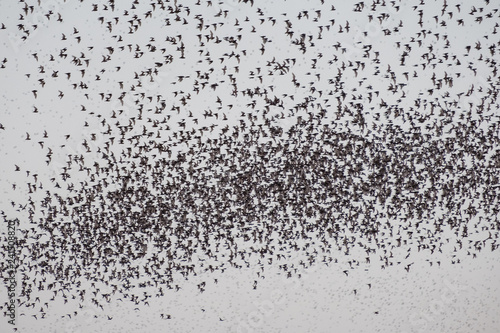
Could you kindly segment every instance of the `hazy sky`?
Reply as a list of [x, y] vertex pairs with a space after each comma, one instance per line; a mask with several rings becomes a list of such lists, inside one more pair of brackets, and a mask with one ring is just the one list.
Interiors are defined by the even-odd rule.
[[[169, 140], [173, 157], [198, 145], [195, 139], [180, 143], [176, 130], [203, 132], [200, 142], [220, 138], [224, 129], [251, 122], [266, 127], [265, 117], [286, 131], [300, 118], [309, 121], [309, 112], [327, 111], [321, 124], [385, 145], [380, 133], [394, 125], [410, 133], [416, 114], [427, 116], [415, 126], [431, 139], [414, 150], [423, 149], [433, 141], [459, 138], [452, 131], [456, 124], [475, 121], [486, 134], [489, 128], [499, 129], [498, 83], [497, 66], [500, 43], [498, 38], [499, 6], [492, 1], [450, 1], [444, 9], [441, 1], [382, 1], [376, 2], [316, 1], [166, 1], [164, 11], [158, 2], [117, 1], [113, 9], [108, 1], [46, 1], [0, 2], [0, 34], [2, 67], [0, 71], [0, 146], [0, 207], [8, 219], [19, 218], [18, 236], [36, 225], [29, 222], [27, 209], [19, 209], [33, 200], [39, 208], [47, 190], [65, 197], [70, 195], [64, 182], [60, 190], [54, 188], [70, 156], [85, 156], [85, 165], [94, 169], [94, 162], [101, 163], [105, 146], [119, 156], [122, 150], [119, 127], [137, 122], [130, 135], [153, 131], [153, 140]], [[465, 249], [455, 254], [457, 237], [449, 228], [442, 232], [443, 253], [416, 250], [414, 246], [409, 260], [405, 248], [393, 248], [394, 265], [382, 269], [378, 251], [367, 264], [363, 250], [354, 249], [348, 257], [336, 252], [337, 263], [318, 263], [288, 279], [279, 266], [279, 261], [265, 267], [265, 278], [259, 278], [257, 290], [253, 288], [258, 266], [200, 274], [187, 278], [176, 276], [180, 291], [166, 290], [163, 297], [151, 297], [148, 305], [136, 305], [115, 294], [101, 309], [93, 305], [88, 297], [83, 301], [70, 298], [66, 305], [50, 291], [36, 291], [31, 297], [41, 297], [34, 307], [18, 306], [17, 329], [21, 332], [498, 332], [500, 304], [500, 255], [486, 246], [474, 259]], [[338, 102], [351, 109], [360, 103], [366, 127], [355, 126], [349, 114], [337, 115]], [[489, 230], [473, 227], [493, 217], [491, 211], [467, 221], [478, 233], [463, 242], [486, 239]], [[70, 180], [79, 190], [90, 176], [73, 168]], [[462, 116], [484, 101], [491, 107], [480, 115], [472, 112], [465, 121]], [[443, 124], [439, 109], [453, 112], [452, 122]], [[13, 330], [6, 317], [0, 319], [0, 332]], [[147, 243], [147, 256], [137, 264], [145, 265], [156, 249]], [[167, 127], [160, 133], [154, 123], [168, 117]], [[429, 208], [435, 218], [448, 215], [449, 211]], [[488, 151], [484, 158], [494, 162], [499, 148]], [[197, 265], [206, 257], [199, 248], [193, 259]], [[466, 169], [473, 168], [474, 155], [465, 158]], [[39, 311], [44, 302], [50, 303], [43, 320]], [[353, 258], [362, 264], [345, 273]], [[305, 258], [303, 252], [288, 259], [296, 263]], [[26, 273], [27, 278], [41, 283], [34, 271]], [[201, 294], [196, 286], [205, 280], [207, 289]], [[43, 183], [43, 188], [29, 194], [35, 183]], [[90, 282], [82, 278], [83, 286], [91, 294]], [[2, 304], [8, 300], [3, 288], [0, 293]], [[440, 135], [433, 128], [436, 123], [444, 128]], [[34, 213], [35, 221], [44, 215], [39, 209]], [[303, 101], [310, 106], [306, 110], [296, 106]], [[144, 120], [139, 118], [139, 104], [143, 107]], [[269, 105], [277, 97], [282, 106]], [[393, 115], [381, 110], [390, 105]], [[168, 7], [180, 9], [179, 13], [170, 13]], [[6, 224], [1, 225], [2, 236], [7, 232]], [[498, 164], [490, 172], [498, 176]], [[136, 282], [149, 280], [144, 274]], [[498, 131], [491, 136], [498, 141]], [[271, 136], [260, 140], [272, 142]], [[408, 272], [403, 268], [413, 262]], [[388, 147], [387, 154], [397, 153]], [[241, 241], [242, 249], [250, 246]], [[393, 116], [398, 111], [406, 116]], [[424, 168], [425, 161], [415, 167]]]

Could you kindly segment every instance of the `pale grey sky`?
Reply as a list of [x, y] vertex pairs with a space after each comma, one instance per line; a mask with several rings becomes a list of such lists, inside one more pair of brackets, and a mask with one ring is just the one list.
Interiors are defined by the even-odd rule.
[[[453, 1], [444, 8], [440, 1], [397, 1], [353, 2], [341, 1], [270, 1], [265, 3], [212, 0], [164, 2], [165, 10], [156, 2], [117, 1], [113, 11], [108, 1], [48, 1], [0, 2], [1, 48], [0, 91], [1, 156], [0, 207], [9, 219], [19, 218], [18, 238], [31, 227], [28, 210], [19, 209], [33, 199], [35, 221], [44, 217], [42, 203], [47, 191], [65, 198], [72, 196], [61, 176], [69, 156], [85, 156], [85, 166], [95, 170], [94, 163], [105, 164], [101, 153], [107, 149], [121, 156], [120, 127], [135, 124], [128, 136], [139, 135], [143, 143], [167, 141], [173, 156], [199, 147], [195, 138], [181, 142], [174, 132], [193, 130], [201, 135], [200, 142], [220, 138], [223, 132], [243, 123], [266, 127], [265, 119], [286, 132], [299, 118], [311, 122], [309, 113], [326, 112], [317, 129], [327, 125], [383, 146], [390, 157], [399, 153], [380, 137], [393, 125], [409, 133], [413, 123], [428, 140], [413, 147], [413, 152], [425, 151], [433, 142], [451, 142], [452, 152], [461, 152], [459, 124], [474, 124], [493, 142], [499, 143], [498, 75], [496, 71], [500, 44], [498, 37], [499, 7], [492, 1]], [[467, 254], [471, 243], [499, 235], [487, 222], [494, 223], [494, 212], [484, 210], [468, 221], [464, 210], [471, 205], [477, 205], [482, 194], [489, 191], [497, 204], [499, 192], [480, 184], [477, 198], [464, 198], [459, 209], [471, 235], [464, 241], [464, 250], [457, 249], [459, 237], [447, 227], [440, 233], [443, 252], [417, 251], [417, 237], [407, 246], [391, 248], [392, 264], [382, 269], [383, 248], [372, 254], [367, 264], [365, 250], [355, 247], [348, 256], [334, 249], [338, 263], [322, 264], [320, 254], [314, 267], [298, 269], [299, 277], [285, 278], [279, 259], [265, 266], [265, 278], [256, 278], [257, 257], [250, 268], [226, 268], [225, 272], [201, 273], [186, 280], [178, 273], [175, 279], [181, 290], [166, 290], [164, 296], [149, 298], [149, 305], [130, 303], [117, 293], [99, 309], [87, 298], [83, 301], [71, 298], [66, 305], [50, 291], [34, 291], [29, 302], [38, 297], [34, 307], [19, 306], [16, 327], [20, 332], [497, 332], [500, 328], [498, 313], [500, 309], [500, 258], [489, 242], [475, 258]], [[469, 151], [463, 159], [464, 170], [476, 169], [483, 176], [487, 171], [499, 178], [498, 147], [489, 149], [481, 160]], [[451, 217], [456, 211], [425, 207], [432, 218], [411, 219], [424, 221], [416, 234], [423, 235], [439, 217]], [[361, 103], [365, 127], [353, 125], [353, 115], [336, 112], [338, 103], [351, 110]], [[90, 175], [72, 168], [70, 182], [80, 191]], [[135, 264], [148, 265], [148, 258], [159, 255], [152, 243], [146, 244], [147, 254]], [[191, 259], [198, 269], [208, 258], [199, 247]], [[25, 274], [32, 284], [50, 284], [51, 277], [41, 283], [36, 269]], [[406, 220], [379, 218], [396, 232]], [[428, 177], [420, 182], [419, 196], [434, 186]], [[73, 290], [86, 289], [89, 296], [94, 289], [84, 277], [77, 277], [83, 283]], [[308, 256], [300, 251], [286, 260], [297, 265]], [[13, 331], [6, 317], [0, 317], [0, 332]], [[143, 185], [155, 192], [154, 178], [149, 172]], [[449, 171], [441, 170], [436, 181], [449, 182]], [[254, 243], [239, 240], [237, 246], [248, 251]], [[365, 169], [355, 181], [365, 181], [372, 170]], [[214, 237], [209, 242], [220, 255], [229, 253], [224, 248], [216, 249]], [[144, 206], [138, 199], [133, 209], [142, 213]], [[4, 288], [0, 291], [1, 304], [8, 300]], [[417, 171], [425, 168], [427, 160], [414, 165]], [[39, 240], [27, 239], [28, 243], [46, 242], [47, 234]], [[202, 294], [196, 286], [206, 280], [206, 288]], [[398, 235], [387, 236], [387, 244], [396, 242]], [[98, 282], [101, 294], [112, 289]], [[175, 177], [175, 171], [166, 169], [165, 178]], [[128, 169], [134, 158], [119, 163]], [[38, 183], [44, 186], [31, 193], [31, 186]], [[178, 14], [169, 12], [169, 6], [181, 9]], [[412, 194], [406, 190], [400, 196], [411, 199]], [[468, 113], [483, 104], [489, 108]], [[165, 118], [168, 128], [156, 126]], [[149, 280], [145, 274], [132, 283]], [[385, 181], [396, 182], [395, 172]], [[273, 245], [278, 245], [279, 235], [275, 232]], [[296, 107], [307, 100], [308, 109]], [[4, 236], [8, 229], [3, 223], [0, 230]], [[443, 133], [436, 132], [435, 125], [443, 126]], [[23, 259], [23, 267], [36, 264]], [[282, 106], [270, 105], [276, 97]], [[72, 222], [71, 217], [59, 215], [66, 222]], [[44, 308], [45, 318], [40, 319], [40, 307]], [[69, 242], [79, 243], [75, 233]], [[350, 270], [353, 259], [360, 265]], [[463, 174], [450, 174], [458, 181]], [[150, 139], [142, 131], [154, 132]], [[364, 193], [361, 200], [374, 199]], [[348, 160], [339, 162], [338, 167], [348, 164]], [[259, 140], [273, 142], [272, 136]], [[151, 159], [154, 152], [143, 153]], [[139, 105], [144, 108], [140, 120]], [[404, 266], [413, 263], [407, 273]], [[143, 289], [154, 294], [155, 288]], [[469, 141], [479, 142], [475, 135]]]

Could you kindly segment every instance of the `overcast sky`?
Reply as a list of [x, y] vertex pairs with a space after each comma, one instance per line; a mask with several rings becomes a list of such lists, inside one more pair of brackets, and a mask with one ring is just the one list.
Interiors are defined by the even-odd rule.
[[[415, 145], [414, 152], [424, 151], [433, 142], [459, 139], [459, 123], [474, 124], [481, 133], [498, 143], [499, 108], [498, 102], [499, 6], [493, 1], [450, 1], [446, 7], [435, 1], [381, 1], [377, 2], [321, 1], [169, 1], [162, 10], [159, 2], [119, 1], [112, 8], [109, 1], [48, 1], [0, 2], [0, 50], [0, 125], [0, 207], [7, 219], [19, 218], [17, 237], [23, 237], [22, 231], [34, 228], [34, 234], [43, 234], [22, 207], [33, 200], [35, 221], [44, 219], [42, 203], [47, 191], [65, 198], [72, 196], [61, 176], [70, 156], [84, 156], [86, 167], [103, 162], [105, 147], [119, 155], [125, 147], [119, 144], [120, 127], [137, 122], [128, 135], [142, 136], [151, 130], [153, 140], [168, 142], [171, 159], [225, 133], [244, 123], [266, 128], [265, 118], [285, 132], [302, 119], [320, 128], [325, 126], [386, 146], [385, 132], [394, 126], [409, 134], [416, 126], [428, 141]], [[440, 234], [443, 252], [417, 251], [415, 246], [392, 248], [393, 265], [381, 268], [382, 251], [375, 253], [367, 263], [364, 251], [356, 248], [348, 255], [334, 253], [339, 263], [317, 263], [288, 279], [276, 260], [265, 268], [265, 278], [256, 278], [259, 266], [237, 269], [228, 265], [224, 272], [202, 272], [187, 279], [176, 275], [180, 291], [166, 290], [163, 297], [152, 297], [147, 305], [130, 303], [117, 293], [99, 309], [89, 300], [70, 299], [67, 303], [49, 291], [35, 291], [31, 298], [40, 297], [34, 307], [17, 306], [16, 328], [21, 332], [498, 332], [500, 304], [500, 256], [488, 245], [474, 258], [466, 252], [472, 241], [498, 236], [498, 230], [485, 228], [496, 216], [487, 210], [465, 221], [472, 236], [464, 240], [464, 250], [457, 250], [459, 236], [448, 228]], [[490, 173], [499, 177], [498, 147], [487, 150], [482, 161], [491, 162]], [[360, 103], [365, 126], [359, 126], [347, 112], [339, 116], [338, 103], [353, 111]], [[90, 174], [71, 168], [70, 177], [77, 190], [83, 190]], [[24, 257], [22, 267], [33, 265], [38, 268], [16, 276], [20, 282], [23, 276], [38, 285], [41, 277], [35, 274], [40, 265]], [[430, 218], [421, 218], [424, 224], [449, 215], [451, 211], [425, 206]], [[202, 133], [200, 140], [180, 140], [177, 131]], [[147, 256], [134, 264], [145, 266], [157, 249], [146, 243]], [[470, 152], [463, 162], [467, 170], [475, 168], [476, 156]], [[321, 122], [311, 121], [309, 113], [323, 109], [326, 113]], [[476, 193], [489, 190], [497, 204], [500, 189], [494, 190], [481, 184]], [[13, 331], [6, 316], [0, 319], [0, 332]], [[207, 257], [197, 248], [192, 260], [198, 265]], [[287, 260], [296, 264], [307, 257], [299, 252]], [[258, 139], [280, 145], [280, 138], [269, 136]], [[154, 122], [169, 117], [161, 133]], [[400, 220], [383, 219], [397, 231]], [[47, 233], [39, 239], [27, 239], [27, 244], [47, 241]], [[89, 281], [81, 277], [82, 289], [93, 290]], [[477, 202], [468, 197], [460, 211]], [[397, 148], [386, 147], [387, 155], [397, 154]], [[0, 293], [2, 304], [8, 300], [4, 288]], [[481, 113], [475, 111], [480, 104], [490, 106]], [[422, 180], [422, 191], [431, 186], [430, 181]], [[31, 185], [44, 184], [32, 194]], [[7, 225], [1, 224], [2, 236], [7, 234]], [[392, 245], [398, 236], [386, 235]], [[196, 285], [206, 281], [204, 293]], [[133, 283], [149, 280], [144, 274]], [[426, 161], [420, 161], [416, 169], [424, 168]], [[253, 245], [240, 241], [241, 249]], [[178, 14], [169, 12], [169, 8], [179, 8]], [[352, 259], [360, 263], [350, 270]], [[110, 288], [97, 282], [103, 292]], [[296, 107], [304, 101], [308, 108]], [[279, 105], [269, 103], [276, 97]], [[23, 254], [31, 253], [28, 245]], [[154, 185], [145, 183], [153, 192]]]

